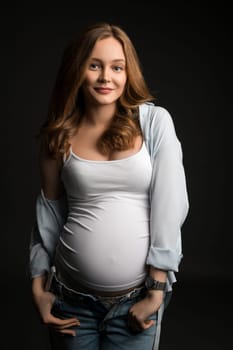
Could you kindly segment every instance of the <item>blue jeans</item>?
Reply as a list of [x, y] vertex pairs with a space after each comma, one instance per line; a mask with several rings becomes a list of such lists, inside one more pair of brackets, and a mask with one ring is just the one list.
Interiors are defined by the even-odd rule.
[[62, 318], [77, 317], [80, 321], [80, 326], [74, 328], [76, 331], [76, 336], [62, 335], [50, 329], [50, 337], [51, 345], [53, 350], [127, 350], [131, 349], [136, 350], [147, 350], [158, 349], [159, 343], [160, 329], [163, 311], [169, 301], [171, 296], [171, 292], [165, 294], [164, 302], [158, 311], [149, 318], [156, 321], [154, 325], [148, 329], [137, 333], [132, 333], [127, 325], [127, 319], [128, 311], [133, 304], [144, 298], [146, 292], [144, 288], [136, 288], [131, 292], [123, 296], [108, 299], [89, 294], [73, 292], [65, 288], [59, 282], [55, 281], [55, 288], [51, 290], [56, 294], [56, 298], [52, 310], [53, 315]]

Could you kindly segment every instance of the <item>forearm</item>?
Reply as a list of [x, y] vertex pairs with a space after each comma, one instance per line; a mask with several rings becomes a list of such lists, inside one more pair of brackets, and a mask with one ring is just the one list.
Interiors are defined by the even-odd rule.
[[31, 286], [32, 288], [32, 292], [33, 296], [37, 296], [44, 292], [45, 292], [45, 287], [47, 279], [47, 275], [45, 274], [34, 278], [32, 278]]
[[155, 268], [152, 266], [150, 266], [149, 271], [149, 275], [155, 280], [162, 282], [166, 282], [167, 278], [167, 271], [166, 271], [159, 269]]

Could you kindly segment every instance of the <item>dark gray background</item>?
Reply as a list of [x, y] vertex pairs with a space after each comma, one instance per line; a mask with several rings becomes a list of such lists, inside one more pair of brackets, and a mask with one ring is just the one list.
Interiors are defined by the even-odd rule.
[[157, 104], [166, 108], [173, 117], [177, 133], [183, 148], [183, 157], [190, 203], [190, 210], [182, 230], [184, 255], [177, 278], [172, 301], [166, 313], [161, 337], [161, 350], [176, 349], [222, 349], [230, 339], [230, 319], [232, 303], [230, 297], [232, 282], [232, 242], [230, 187], [231, 182], [230, 121], [232, 117], [232, 27], [229, 8], [221, 1], [221, 7], [216, 5], [206, 6], [197, 2], [169, 5], [158, 2], [143, 1], [143, 3], [105, 1], [82, 4], [77, 1], [65, 1], [62, 5], [57, 2], [21, 2], [2, 11], [2, 66], [1, 93], [3, 97], [1, 122], [2, 228], [2, 252], [3, 262], [1, 266], [2, 281], [7, 281], [8, 287], [4, 303], [9, 320], [7, 327], [11, 343], [1, 349], [14, 349], [17, 344], [25, 350], [49, 349], [45, 330], [39, 321], [31, 302], [30, 285], [27, 274], [29, 236], [34, 214], [34, 202], [40, 188], [37, 158], [38, 147], [35, 136], [46, 115], [48, 101], [63, 50], [71, 38], [85, 25], [102, 20], [122, 26], [131, 38], [138, 52], [147, 82], [151, 90], [157, 97]]

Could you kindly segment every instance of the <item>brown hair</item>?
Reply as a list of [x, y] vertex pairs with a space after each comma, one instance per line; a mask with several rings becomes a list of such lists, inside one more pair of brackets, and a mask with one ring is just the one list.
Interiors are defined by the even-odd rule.
[[64, 51], [63, 55], [49, 103], [47, 118], [40, 130], [40, 134], [47, 145], [50, 153], [53, 157], [65, 154], [69, 147], [69, 140], [72, 135], [77, 129], [78, 125], [85, 110], [82, 94], [82, 88], [87, 61], [96, 42], [107, 37], [113, 37], [119, 41], [122, 45], [126, 60], [126, 64], [127, 82], [123, 94], [118, 100], [116, 114], [112, 120], [109, 127], [102, 135], [98, 145], [101, 152], [106, 153], [111, 150], [124, 150], [133, 147], [135, 136], [141, 133], [138, 117], [138, 106], [142, 103], [155, 99], [150, 93], [143, 77], [138, 57], [135, 49], [130, 39], [124, 31], [118, 26], [105, 23], [98, 23], [88, 27], [81, 35], [73, 40]]

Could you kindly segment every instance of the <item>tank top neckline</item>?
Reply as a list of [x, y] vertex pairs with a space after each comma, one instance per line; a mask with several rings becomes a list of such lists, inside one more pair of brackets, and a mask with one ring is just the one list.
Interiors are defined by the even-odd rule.
[[140, 155], [142, 152], [145, 146], [145, 142], [143, 139], [140, 149], [135, 153], [133, 153], [133, 154], [123, 158], [112, 160], [91, 160], [83, 158], [79, 156], [72, 150], [72, 146], [71, 145], [69, 151], [70, 153], [66, 160], [64, 160], [64, 165], [69, 161], [72, 156], [76, 159], [82, 162], [91, 163], [98, 164], [96, 163], [103, 164], [113, 164], [126, 161], [134, 158]]

